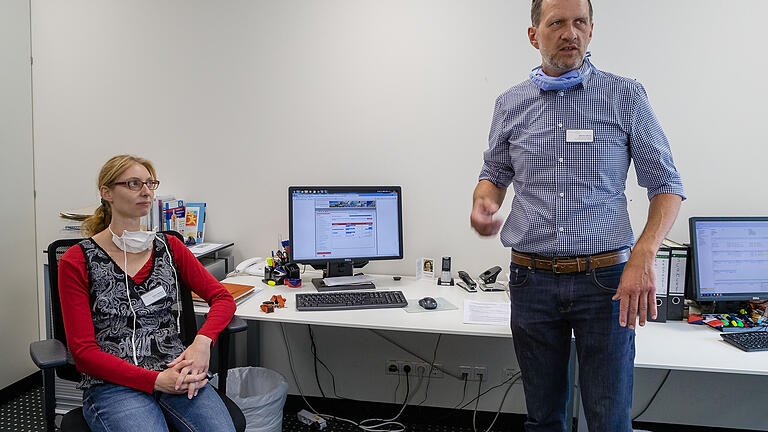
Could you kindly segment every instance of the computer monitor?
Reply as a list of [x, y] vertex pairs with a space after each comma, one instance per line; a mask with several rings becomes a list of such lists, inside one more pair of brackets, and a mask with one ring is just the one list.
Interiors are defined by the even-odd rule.
[[697, 301], [729, 301], [762, 300], [768, 299], [768, 217], [691, 217], [689, 221], [692, 250], [692, 280]]
[[[289, 191], [289, 257], [292, 262], [311, 265], [314, 269], [322, 269], [324, 277], [352, 276], [354, 267], [362, 267], [371, 260], [403, 259], [402, 226], [402, 209], [401, 186], [290, 186]], [[321, 278], [313, 279], [313, 284], [320, 290], [324, 285]]]

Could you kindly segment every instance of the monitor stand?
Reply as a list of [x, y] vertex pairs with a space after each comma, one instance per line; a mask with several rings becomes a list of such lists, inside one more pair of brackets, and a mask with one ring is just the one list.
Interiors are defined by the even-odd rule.
[[318, 292], [352, 290], [375, 289], [375, 285], [371, 283], [344, 285], [327, 286], [322, 279], [328, 277], [353, 276], [354, 263], [350, 262], [340, 262], [336, 263], [327, 263], [327, 266], [323, 270], [323, 278], [314, 278], [310, 279]]

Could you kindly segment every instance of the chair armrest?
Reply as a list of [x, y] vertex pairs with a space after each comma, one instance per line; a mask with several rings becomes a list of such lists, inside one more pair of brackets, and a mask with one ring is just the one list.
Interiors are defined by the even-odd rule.
[[61, 366], [67, 364], [66, 349], [63, 343], [55, 339], [49, 339], [33, 342], [30, 345], [30, 355], [34, 363], [41, 369], [46, 369]]
[[[247, 323], [241, 318], [234, 315], [228, 324], [221, 332], [220, 336], [227, 336], [230, 334], [241, 332], [247, 330]], [[203, 316], [207, 319], [207, 313]]]
[[245, 321], [241, 318], [234, 315], [233, 317], [227, 326], [224, 331], [228, 333], [236, 333], [241, 332], [247, 330], [247, 325]]

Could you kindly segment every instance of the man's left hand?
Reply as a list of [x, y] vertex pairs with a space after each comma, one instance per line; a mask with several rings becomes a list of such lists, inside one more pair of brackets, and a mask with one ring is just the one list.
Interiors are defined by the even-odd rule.
[[611, 300], [620, 300], [619, 324], [625, 328], [628, 324], [629, 329], [634, 329], [638, 316], [640, 327], [645, 325], [649, 307], [652, 319], [656, 318], [657, 314], [655, 294], [656, 289], [655, 260], [655, 254], [642, 256], [634, 250], [624, 268], [617, 291]]
[[[188, 374], [204, 374], [208, 372], [210, 356], [210, 350], [212, 341], [209, 337], [202, 335], [197, 335], [193, 343], [178, 357], [168, 364], [168, 367], [172, 367], [183, 360], [190, 360], [193, 362], [181, 370], [176, 386], [177, 389], [181, 387], [183, 382], [184, 377]], [[190, 399], [197, 394], [202, 385], [198, 386], [192, 383], [188, 390], [188, 398]]]

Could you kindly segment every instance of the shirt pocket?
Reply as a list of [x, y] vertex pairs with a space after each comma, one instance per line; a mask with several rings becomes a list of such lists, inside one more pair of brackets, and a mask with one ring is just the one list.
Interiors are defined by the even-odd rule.
[[630, 154], [628, 144], [628, 136], [618, 126], [610, 125], [598, 125], [593, 128], [593, 142], [566, 142], [567, 150], [571, 157], [582, 162], [575, 177], [581, 178], [593, 187], [600, 189], [607, 187], [613, 193], [619, 189], [623, 190], [623, 185], [616, 182], [625, 178], [630, 162]]

